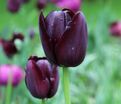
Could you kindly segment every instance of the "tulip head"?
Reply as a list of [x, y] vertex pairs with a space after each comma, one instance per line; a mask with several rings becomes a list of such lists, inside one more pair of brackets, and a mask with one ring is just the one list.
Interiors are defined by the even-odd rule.
[[23, 78], [24, 75], [21, 67], [14, 65], [0, 65], [0, 86], [7, 86], [8, 83], [10, 78], [11, 78], [11, 82], [12, 86], [17, 86]]
[[47, 4], [47, 0], [38, 0], [37, 3], [37, 7], [39, 10], [43, 9], [46, 5]]
[[16, 39], [17, 40], [23, 41], [24, 39], [23, 35], [20, 33], [14, 33], [12, 39], [9, 40], [1, 39], [1, 44], [3, 48], [4, 53], [10, 58], [11, 57], [19, 51], [16, 46], [15, 43]]
[[42, 99], [46, 98], [50, 98], [55, 95], [56, 92], [58, 87], [59, 79], [58, 71], [58, 67], [54, 65], [52, 65], [48, 62], [46, 58], [39, 58], [35, 56], [31, 56], [33, 57], [30, 57], [27, 63], [26, 70], [26, 74], [25, 79], [26, 85], [30, 92], [34, 97]]
[[15, 13], [19, 11], [21, 4], [22, 3], [21, 0], [8, 0], [7, 6], [8, 4], [8, 10], [13, 13]]
[[82, 12], [80, 12], [74, 13], [70, 10], [65, 9], [61, 11], [57, 11], [51, 12], [45, 19], [42, 13], [40, 14], [39, 23], [40, 35], [42, 43], [45, 53], [47, 57], [50, 62], [56, 64], [60, 66], [73, 67], [79, 65], [84, 59], [86, 51], [87, 43], [87, 25], [85, 19], [85, 18]]
[[119, 21], [115, 22], [114, 22], [110, 24], [109, 31], [110, 32], [112, 36], [119, 37], [121, 37], [121, 22]]

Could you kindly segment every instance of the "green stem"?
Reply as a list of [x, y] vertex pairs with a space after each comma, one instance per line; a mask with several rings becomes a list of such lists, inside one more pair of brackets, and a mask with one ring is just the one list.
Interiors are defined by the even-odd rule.
[[63, 68], [63, 85], [64, 89], [65, 103], [67, 104], [71, 104], [70, 93], [69, 79], [69, 70], [65, 68]]
[[6, 90], [6, 102], [5, 100], [6, 103], [4, 104], [12, 104], [10, 103], [11, 101], [11, 96], [12, 90], [12, 86], [11, 82], [12, 78], [9, 78], [8, 84]]
[[42, 104], [46, 104], [46, 102], [43, 98], [42, 103]]

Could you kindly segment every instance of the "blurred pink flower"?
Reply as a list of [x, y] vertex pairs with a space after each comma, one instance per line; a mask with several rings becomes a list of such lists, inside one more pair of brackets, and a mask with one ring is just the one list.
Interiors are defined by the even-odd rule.
[[11, 82], [12, 86], [17, 86], [23, 78], [24, 76], [24, 72], [23, 74], [22, 68], [16, 65], [10, 65], [6, 64], [4, 65], [0, 65], [0, 86], [6, 86], [7, 85], [10, 78], [11, 78]]
[[55, 2], [58, 7], [63, 8], [69, 9], [73, 11], [74, 12], [78, 12], [76, 11], [80, 10], [81, 4], [81, 0], [57, 0], [59, 1], [55, 0], [52, 0], [52, 2]]
[[110, 34], [117, 37], [121, 37], [121, 21], [117, 21], [112, 23], [111, 23], [109, 28], [109, 32], [112, 33]]

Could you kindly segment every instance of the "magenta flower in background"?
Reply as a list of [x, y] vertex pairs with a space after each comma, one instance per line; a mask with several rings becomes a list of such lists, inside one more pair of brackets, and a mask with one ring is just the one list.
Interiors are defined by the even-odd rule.
[[45, 19], [42, 13], [40, 15], [39, 21], [39, 25], [40, 35], [42, 43], [45, 53], [47, 57], [50, 62], [56, 64], [60, 66], [73, 67], [79, 65], [84, 60], [86, 52], [87, 42], [87, 24], [85, 18], [85, 17], [82, 12], [80, 12], [74, 13], [70, 10], [65, 9], [61, 11], [54, 11], [48, 14], [48, 15]]
[[21, 67], [20, 67], [16, 65], [11, 65], [5, 64], [7, 65], [0, 65], [0, 86], [5, 86], [9, 83], [8, 82], [10, 79], [11, 77], [11, 82], [12, 86], [16, 86], [20, 83], [24, 76], [24, 74]]
[[18, 12], [21, 6], [22, 2], [22, 0], [8, 0], [7, 3], [7, 7], [10, 12], [14, 13]]
[[11, 57], [19, 51], [16, 46], [15, 43], [16, 39], [17, 40], [23, 41], [24, 39], [23, 35], [20, 33], [14, 33], [12, 39], [8, 40], [2, 39], [0, 39], [0, 44], [3, 48], [4, 53], [10, 58]]
[[57, 6], [63, 9], [64, 8], [72, 10], [74, 12], [76, 12], [80, 10], [81, 4], [81, 0], [57, 0], [59, 1], [55, 0], [51, 0], [55, 2]]
[[33, 56], [29, 58], [27, 64], [26, 68], [26, 72], [25, 81], [28, 89], [34, 97], [43, 99], [46, 98], [50, 98], [56, 94], [58, 88], [59, 80], [58, 67], [54, 65], [51, 65], [46, 58], [39, 58], [35, 56]]
[[121, 37], [121, 21], [118, 21], [111, 23], [109, 28], [109, 32], [110, 32], [112, 36]]

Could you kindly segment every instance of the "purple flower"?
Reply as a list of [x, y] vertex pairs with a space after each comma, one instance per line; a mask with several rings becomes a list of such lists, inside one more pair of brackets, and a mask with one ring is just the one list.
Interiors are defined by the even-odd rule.
[[13, 13], [14, 13], [18, 12], [22, 3], [22, 0], [8, 0], [7, 7], [8, 5], [8, 10]]
[[23, 41], [24, 38], [22, 34], [20, 33], [14, 33], [12, 39], [8, 40], [2, 39], [0, 39], [1, 42], [0, 43], [2, 45], [4, 53], [9, 57], [11, 57], [18, 52], [18, 50], [15, 44], [15, 42], [17, 39]]
[[33, 56], [29, 58], [26, 69], [26, 73], [25, 80], [27, 87], [31, 93], [34, 97], [43, 99], [46, 98], [50, 98], [55, 95], [56, 92], [58, 87], [59, 80], [58, 67], [54, 65], [51, 65], [46, 58], [39, 58], [35, 56]]
[[72, 10], [74, 12], [76, 12], [80, 10], [81, 4], [81, 0], [55, 0], [52, 2], [55, 2], [57, 6], [63, 9], [64, 8]]
[[64, 66], [69, 67], [71, 67], [79, 65], [84, 59], [86, 51], [87, 43], [87, 25], [85, 19], [85, 18], [82, 12], [78, 12], [74, 14], [72, 11], [66, 9], [65, 11], [65, 9], [61, 11], [55, 11], [51, 12], [45, 19], [42, 13], [41, 14], [39, 18], [39, 26], [41, 39], [44, 50], [47, 57], [50, 62], [55, 64]]
[[37, 3], [37, 7], [39, 10], [43, 9], [46, 5], [47, 4], [47, 0], [38, 0]]
[[111, 32], [111, 35], [118, 37], [121, 37], [121, 22], [120, 21], [116, 21], [116, 22], [111, 23], [109, 29], [110, 34]]
[[7, 65], [0, 65], [0, 86], [6, 86], [10, 80], [12, 82], [10, 83], [14, 86], [17, 86], [20, 82], [24, 76], [23, 72], [21, 67], [14, 65], [9, 65], [5, 64]]

